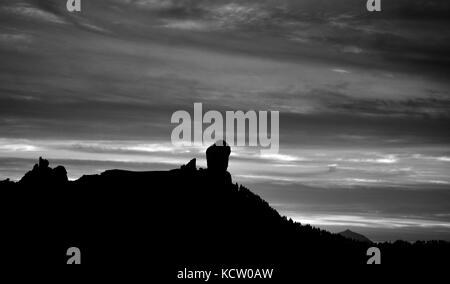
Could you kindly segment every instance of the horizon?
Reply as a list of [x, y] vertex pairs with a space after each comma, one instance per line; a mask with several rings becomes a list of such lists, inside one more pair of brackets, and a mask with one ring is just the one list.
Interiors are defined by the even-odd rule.
[[198, 167], [206, 167], [205, 151], [207, 146], [174, 146], [171, 141], [172, 129], [171, 116], [175, 111], [184, 110], [190, 113], [195, 102], [202, 103], [204, 111], [279, 111], [279, 152], [272, 154], [262, 153], [258, 147], [232, 147], [229, 168], [233, 181], [244, 185], [267, 201], [282, 215], [334, 232], [350, 229], [374, 240], [450, 240], [450, 83], [448, 79], [450, 68], [450, 4], [443, 0], [383, 2], [383, 12], [368, 15], [361, 1], [345, 0], [338, 3], [317, 0], [245, 1], [220, 0], [208, 1], [133, 0], [84, 1], [80, 13], [68, 13], [65, 1], [20, 0], [0, 3], [0, 179], [18, 179], [31, 169], [40, 155], [52, 164], [66, 166], [70, 180], [114, 168], [134, 170], [166, 170], [179, 167], [196, 157]]

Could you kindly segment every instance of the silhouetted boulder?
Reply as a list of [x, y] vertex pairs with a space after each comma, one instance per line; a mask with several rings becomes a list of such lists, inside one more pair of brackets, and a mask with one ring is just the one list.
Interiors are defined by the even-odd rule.
[[206, 154], [207, 162], [207, 166], [208, 170], [216, 172], [223, 172], [227, 171], [229, 158], [231, 152], [231, 148], [229, 146], [226, 142], [222, 140], [223, 141], [218, 141], [207, 149]]
[[221, 140], [212, 145], [208, 148], [206, 152], [207, 164], [207, 170], [209, 175], [214, 179], [227, 185], [232, 183], [232, 179], [230, 173], [227, 171], [230, 153], [231, 153], [231, 149], [229, 145], [225, 141]]
[[57, 166], [57, 167], [53, 169], [52, 174], [54, 182], [59, 183], [63, 183], [68, 181], [67, 173], [66, 169], [62, 166]]

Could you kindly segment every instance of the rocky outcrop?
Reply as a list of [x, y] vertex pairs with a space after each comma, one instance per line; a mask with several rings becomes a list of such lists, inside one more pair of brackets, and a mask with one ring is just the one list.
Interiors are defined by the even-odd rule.
[[229, 158], [231, 152], [231, 148], [226, 142], [222, 140], [223, 141], [218, 141], [214, 144], [209, 147], [206, 152], [207, 163], [207, 167], [209, 171], [219, 172], [223, 172], [227, 171]]
[[191, 161], [187, 163], [189, 164], [183, 165], [181, 166], [181, 170], [185, 172], [191, 173], [196, 171], [197, 170], [196, 165], [196, 160], [195, 158], [191, 160], [189, 160]]
[[207, 171], [209, 175], [220, 181], [222, 181], [226, 184], [231, 184], [232, 182], [231, 176], [227, 169], [228, 167], [229, 157], [231, 153], [231, 149], [229, 145], [225, 141], [221, 140], [212, 145], [208, 148], [206, 152], [207, 164]]
[[19, 182], [19, 184], [24, 185], [43, 185], [47, 184], [50, 185], [54, 185], [63, 184], [68, 182], [67, 173], [66, 169], [62, 166], [58, 166], [52, 169], [49, 165], [48, 160], [44, 159], [40, 156], [38, 164], [35, 164], [32, 170], [26, 173]]

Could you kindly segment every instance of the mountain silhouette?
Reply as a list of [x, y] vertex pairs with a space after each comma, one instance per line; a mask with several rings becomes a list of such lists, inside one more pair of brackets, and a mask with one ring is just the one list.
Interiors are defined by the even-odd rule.
[[132, 264], [150, 264], [154, 267], [180, 267], [191, 264], [230, 264], [234, 265], [261, 264], [283, 267], [295, 267], [299, 265], [332, 264], [365, 264], [368, 258], [366, 254], [368, 248], [375, 245], [381, 249], [383, 263], [445, 263], [450, 251], [449, 243], [442, 241], [417, 242], [413, 244], [405, 242], [374, 244], [301, 224], [281, 215], [260, 197], [245, 187], [232, 182], [232, 178], [227, 170], [231, 148], [223, 142], [222, 146], [214, 145], [207, 149], [207, 169], [197, 168], [195, 159], [177, 169], [165, 171], [149, 171], [139, 172], [115, 169], [92, 175], [85, 175], [74, 181], [69, 181], [64, 167], [49, 168], [49, 161], [39, 158], [39, 163], [18, 182], [7, 180], [0, 182], [3, 239], [1, 243], [2, 259], [12, 263], [34, 262], [64, 264], [67, 259], [66, 252], [69, 247], [78, 247], [82, 253], [82, 263], [101, 265]]
[[368, 243], [372, 243], [372, 241], [370, 239], [363, 235], [352, 231], [348, 229], [344, 231], [343, 231], [337, 234], [346, 238], [357, 241]]

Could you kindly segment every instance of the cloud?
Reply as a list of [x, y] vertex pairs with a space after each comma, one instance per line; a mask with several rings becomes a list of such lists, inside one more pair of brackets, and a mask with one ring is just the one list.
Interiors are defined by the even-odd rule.
[[279, 154], [260, 154], [260, 158], [272, 160], [280, 162], [291, 162], [305, 160], [301, 158], [293, 155]]
[[196, 21], [192, 20], [171, 20], [166, 24], [162, 26], [164, 27], [174, 29], [188, 30], [201, 31], [205, 31], [213, 28], [212, 27], [211, 25], [205, 22]]
[[450, 157], [446, 156], [442, 156], [438, 157], [428, 156], [420, 154], [414, 154], [413, 156], [415, 159], [430, 160], [445, 162], [450, 162]]
[[2, 8], [5, 12], [15, 14], [19, 16], [24, 17], [27, 19], [35, 20], [53, 23], [59, 24], [63, 24], [67, 23], [63, 19], [58, 16], [54, 14], [38, 8], [36, 7], [30, 6], [26, 4], [16, 4], [18, 5], [5, 7]]
[[3, 143], [0, 142], [0, 152], [5, 152], [9, 153], [14, 152], [35, 152], [39, 150], [39, 148], [33, 145], [28, 144], [16, 143], [13, 144]]
[[13, 33], [2, 33], [4, 34], [0, 34], [0, 42], [2, 42], [4, 44], [14, 44], [12, 45], [20, 44], [24, 44], [31, 43], [32, 41], [32, 36], [28, 35], [29, 34]]
[[342, 48], [342, 52], [346, 53], [350, 53], [359, 54], [363, 53], [364, 51], [363, 49], [356, 46], [345, 46]]
[[[125, 3], [134, 5], [146, 8], [153, 9], [166, 9], [174, 7], [176, 3], [176, 1], [168, 0], [120, 0], [116, 2], [125, 2]], [[184, 1], [179, 1], [182, 2]]]
[[332, 71], [337, 73], [348, 74], [352, 72], [342, 69], [332, 69]]
[[394, 155], [390, 154], [392, 155], [385, 155], [384, 157], [378, 158], [368, 158], [370, 159], [365, 158], [361, 159], [361, 158], [339, 159], [335, 160], [338, 161], [342, 161], [356, 163], [370, 163], [389, 164], [393, 164], [398, 162], [398, 158]]

